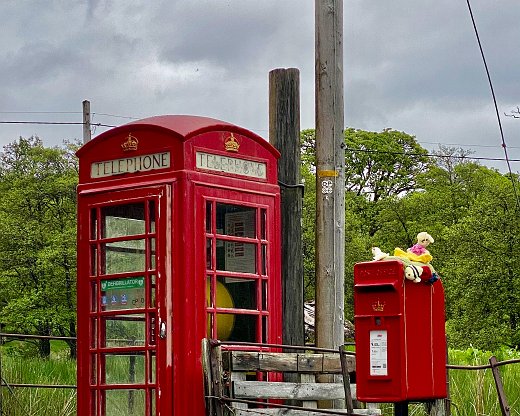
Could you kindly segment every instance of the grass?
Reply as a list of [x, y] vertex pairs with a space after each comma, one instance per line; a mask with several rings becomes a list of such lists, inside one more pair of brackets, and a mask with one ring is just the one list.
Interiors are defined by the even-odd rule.
[[[31, 357], [27, 357], [27, 353], [20, 353], [25, 348], [11, 343], [2, 348], [1, 363], [2, 377], [9, 383], [76, 385], [76, 366], [74, 361], [67, 358], [67, 349], [61, 344], [53, 344], [51, 358], [47, 360]], [[484, 370], [449, 370], [450, 380], [451, 414], [455, 416], [497, 416], [501, 415], [495, 384], [490, 369]], [[11, 388], [2, 387], [1, 416], [71, 416], [76, 414], [76, 391], [72, 389], [59, 389]], [[520, 358], [520, 352], [504, 349], [494, 353], [469, 349], [464, 351], [456, 350], [449, 350], [449, 363], [460, 365], [486, 365], [491, 355], [495, 355], [499, 361]], [[511, 415], [520, 415], [520, 364], [512, 364], [499, 367], [508, 401], [511, 408]], [[427, 416], [423, 404], [409, 404], [409, 414], [415, 416]], [[384, 403], [381, 407], [384, 415], [393, 415], [393, 405]]]
[[[45, 384], [76, 385], [76, 362], [67, 358], [67, 350], [62, 344], [53, 342], [51, 349], [51, 359], [44, 359], [26, 356], [30, 353], [30, 347], [12, 342], [2, 348], [1, 365], [2, 378], [9, 384]], [[2, 391], [1, 412], [2, 416], [71, 416], [76, 415], [76, 389], [50, 388], [31, 388], [3, 386]]]
[[[452, 404], [452, 415], [459, 416], [501, 415], [499, 400], [491, 369], [485, 370], [450, 370], [450, 393]], [[520, 352], [512, 350], [504, 349], [495, 353], [478, 351], [472, 348], [464, 351], [456, 350], [449, 350], [449, 363], [461, 365], [489, 365], [489, 357], [495, 355], [498, 361], [502, 361], [520, 358]], [[520, 364], [510, 364], [499, 367], [499, 369], [508, 403], [511, 409], [511, 415], [520, 415]]]
[[[459, 370], [449, 369], [449, 391], [451, 403], [451, 416], [501, 416], [501, 411], [496, 386], [490, 369], [480, 370]], [[520, 358], [520, 352], [512, 350], [504, 349], [495, 353], [479, 351], [472, 348], [466, 350], [449, 350], [448, 364], [470, 366], [489, 365], [489, 357], [495, 355], [498, 361], [502, 361]], [[501, 376], [511, 415], [520, 415], [520, 362], [499, 367]], [[412, 403], [409, 406], [409, 414], [415, 416], [428, 416], [424, 404]], [[383, 415], [388, 416], [393, 415], [393, 405], [384, 403], [381, 407]]]

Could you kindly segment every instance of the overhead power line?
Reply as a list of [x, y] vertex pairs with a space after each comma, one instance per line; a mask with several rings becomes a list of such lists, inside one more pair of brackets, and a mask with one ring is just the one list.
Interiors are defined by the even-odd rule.
[[[478, 157], [474, 156], [463, 156], [451, 155], [429, 154], [421, 153], [401, 152], [397, 152], [376, 150], [353, 148], [345, 148], [345, 151], [359, 152], [377, 154], [401, 155], [402, 156], [424, 157], [446, 159], [459, 159], [464, 160], [471, 159], [469, 160], [496, 161], [505, 161], [504, 158]], [[510, 162], [520, 162], [520, 159], [509, 159]]]
[[485, 69], [493, 100], [500, 133], [506, 163], [510, 174], [513, 191], [516, 202], [517, 208], [517, 212], [520, 213], [520, 200], [517, 193], [516, 184], [513, 176], [509, 158], [506, 144], [499, 112], [495, 94], [490, 74], [478, 32], [476, 24], [471, 7], [469, 0], [466, 0], [469, 12], [473, 26], [476, 38], [480, 51], [482, 59]]
[[101, 113], [93, 112], [92, 115], [97, 115], [110, 117], [128, 119], [134, 120], [138, 120], [141, 119], [137, 117], [127, 116], [117, 115], [105, 113]]
[[[0, 124], [24, 124], [47, 125], [83, 125], [86, 123], [80, 122], [66, 122], [46, 121], [0, 121]], [[108, 127], [112, 128], [118, 126], [104, 124], [100, 123], [90, 123], [91, 126]]]
[[75, 111], [0, 111], [0, 114], [81, 114], [81, 112]]
[[[478, 144], [470, 143], [472, 144], [452, 143], [432, 142], [419, 140], [419, 143], [424, 144], [433, 144], [443, 146], [449, 146], [468, 147], [472, 148], [475, 147], [490, 148], [494, 148], [501, 147], [501, 145], [488, 145]], [[509, 149], [520, 149], [520, 146], [508, 146]]]

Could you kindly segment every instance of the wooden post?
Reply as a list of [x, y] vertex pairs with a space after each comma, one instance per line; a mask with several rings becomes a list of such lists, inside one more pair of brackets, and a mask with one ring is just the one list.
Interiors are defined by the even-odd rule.
[[339, 352], [340, 358], [342, 371], [343, 383], [345, 395], [345, 403], [347, 411], [352, 414], [354, 412], [353, 407], [353, 402], [351, 390], [350, 377], [348, 369], [347, 361], [345, 355], [344, 346], [339, 346]]
[[300, 144], [300, 111], [299, 88], [299, 70], [295, 68], [275, 69], [269, 72], [269, 141], [282, 153], [278, 166], [278, 178], [281, 190], [282, 276], [283, 344], [290, 345], [304, 345], [304, 296], [301, 219], [302, 215], [302, 188], [300, 174], [301, 153]]
[[83, 104], [83, 142], [84, 144], [91, 140], [91, 126], [90, 105], [90, 101], [86, 100], [84, 100], [82, 104]]
[[315, 0], [315, 35], [316, 137], [316, 291], [316, 346], [336, 349], [344, 343], [344, 243], [345, 227], [344, 198], [345, 194], [344, 183], [344, 117], [343, 90], [343, 54], [342, 49], [343, 13], [342, 0]]
[[503, 416], [510, 416], [510, 407], [507, 400], [503, 386], [502, 379], [501, 379], [497, 360], [495, 356], [491, 356], [489, 360], [491, 366], [492, 372], [497, 390], [498, 397], [501, 410]]
[[408, 416], [408, 402], [404, 401], [405, 402], [398, 402], [394, 403], [394, 416]]

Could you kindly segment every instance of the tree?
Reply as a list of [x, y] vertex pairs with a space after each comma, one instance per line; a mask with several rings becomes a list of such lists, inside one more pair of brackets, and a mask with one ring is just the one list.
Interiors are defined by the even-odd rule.
[[[351, 129], [345, 129], [345, 151], [346, 177], [345, 186], [346, 190], [345, 203], [346, 228], [345, 233], [345, 301], [345, 309], [348, 318], [352, 318], [352, 305], [353, 267], [356, 262], [368, 259], [371, 238], [381, 226], [377, 221], [383, 202], [393, 196], [401, 196], [415, 189], [417, 175], [429, 166], [426, 150], [419, 145], [413, 136], [388, 129], [380, 133]], [[305, 180], [306, 187], [303, 212], [304, 212], [304, 266], [307, 298], [314, 294], [314, 261], [315, 175], [315, 131], [310, 129], [301, 132], [302, 159], [302, 176]]]
[[[75, 286], [76, 276], [76, 187], [78, 179], [78, 169], [72, 146], [45, 148], [38, 137], [23, 138], [5, 147], [0, 159], [0, 190], [2, 197], [0, 204], [0, 291], [2, 298], [0, 318], [7, 329], [40, 335], [76, 336], [75, 324], [76, 302]], [[49, 341], [43, 340], [38, 343], [39, 354], [46, 357], [50, 352]], [[69, 341], [71, 355], [75, 356], [75, 341]]]
[[511, 187], [510, 178], [495, 171], [483, 167], [474, 174], [474, 180], [479, 184], [478, 191], [463, 219], [446, 230], [446, 237], [450, 253], [449, 260], [445, 266], [447, 292], [448, 332], [453, 346], [465, 347], [470, 342], [476, 347], [492, 350], [502, 345], [520, 349], [520, 237], [519, 214], [516, 209], [516, 203]]
[[392, 196], [399, 196], [416, 189], [416, 176], [429, 168], [429, 161], [426, 150], [419, 145], [414, 136], [387, 128], [381, 132], [371, 132], [349, 128], [345, 132], [345, 167], [346, 189], [360, 195], [365, 195], [370, 201], [377, 202], [381, 199]]
[[520, 345], [520, 298], [517, 294], [520, 286], [519, 229], [515, 200], [509, 177], [491, 169], [466, 160], [455, 149], [441, 149], [442, 157], [426, 172], [417, 177], [418, 190], [399, 198], [389, 198], [379, 214], [378, 221], [382, 225], [374, 237], [387, 252], [396, 247], [408, 248], [418, 231], [429, 231], [436, 240], [430, 250], [434, 258], [432, 263], [442, 279], [446, 292], [447, 329], [451, 346], [465, 348], [471, 344], [476, 347], [491, 350], [501, 345], [516, 347]]

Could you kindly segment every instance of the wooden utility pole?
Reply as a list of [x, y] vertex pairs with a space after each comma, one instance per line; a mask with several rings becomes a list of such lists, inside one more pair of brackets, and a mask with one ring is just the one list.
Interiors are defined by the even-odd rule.
[[343, 0], [315, 0], [315, 88], [316, 134], [316, 308], [316, 346], [337, 349], [344, 341], [344, 240], [345, 230], [344, 195], [344, 135], [343, 66]]
[[304, 298], [301, 219], [302, 215], [302, 189], [300, 174], [301, 151], [300, 146], [300, 111], [299, 88], [299, 70], [295, 68], [271, 70], [269, 74], [269, 139], [272, 145], [282, 153], [278, 165], [278, 178], [281, 189], [282, 265], [283, 335], [283, 344], [290, 345], [304, 345]]
[[84, 100], [82, 104], [83, 104], [83, 144], [84, 144], [91, 140], [91, 124], [90, 105], [90, 101], [86, 100]]

